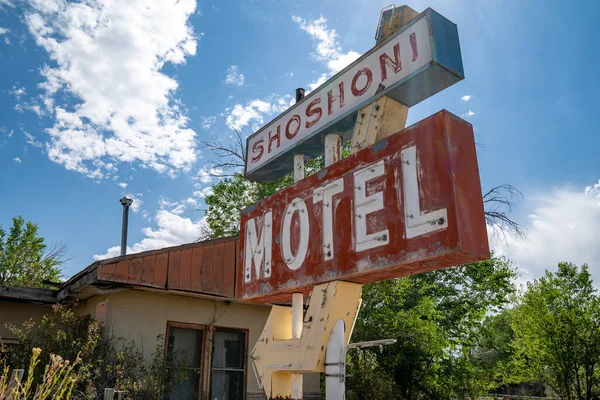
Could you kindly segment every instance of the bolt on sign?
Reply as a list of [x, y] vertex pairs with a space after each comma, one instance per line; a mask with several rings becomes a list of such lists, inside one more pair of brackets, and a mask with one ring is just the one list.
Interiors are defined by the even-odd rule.
[[309, 159], [323, 154], [323, 137], [329, 133], [341, 133], [345, 140], [349, 140], [356, 121], [356, 111], [384, 95], [410, 107], [463, 79], [464, 74], [456, 25], [431, 9], [427, 9], [387, 39], [375, 47], [265, 126], [249, 137], [247, 143], [247, 160], [245, 174], [248, 179], [257, 181], [270, 182], [290, 172], [292, 168], [293, 154], [303, 154]]
[[309, 292], [314, 285], [337, 280], [359, 283], [369, 283], [438, 269], [490, 258], [472, 125], [444, 110], [308, 177], [242, 211], [241, 220], [241, 262], [243, 266], [237, 278], [237, 299], [245, 301], [272, 302], [289, 299], [292, 292]]

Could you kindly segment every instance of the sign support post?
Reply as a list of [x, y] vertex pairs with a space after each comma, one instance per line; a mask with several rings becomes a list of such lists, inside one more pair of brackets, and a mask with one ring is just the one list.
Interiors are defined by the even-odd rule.
[[[301, 339], [303, 328], [303, 313], [304, 297], [302, 292], [292, 294], [292, 339]], [[301, 400], [303, 397], [303, 377], [302, 373], [291, 373], [291, 396], [292, 400]], [[304, 154], [296, 154], [294, 157], [294, 182], [296, 183], [305, 178]], [[296, 88], [296, 102], [299, 102], [304, 96], [305, 92], [303, 88]]]

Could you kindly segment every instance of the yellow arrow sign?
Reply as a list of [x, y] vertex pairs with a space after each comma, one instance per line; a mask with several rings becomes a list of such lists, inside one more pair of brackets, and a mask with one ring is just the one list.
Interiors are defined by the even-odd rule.
[[292, 316], [290, 307], [274, 306], [260, 338], [252, 351], [251, 358], [260, 385], [265, 391], [267, 398], [278, 396], [285, 397], [291, 396], [291, 385], [292, 373], [305, 372], [325, 372], [325, 353], [331, 330], [338, 320], [343, 320], [346, 327], [345, 336], [345, 345], [349, 341], [361, 301], [362, 285], [348, 282], [336, 281], [315, 286], [310, 299], [309, 307], [304, 318], [304, 326], [300, 339], [292, 339], [291, 324]]

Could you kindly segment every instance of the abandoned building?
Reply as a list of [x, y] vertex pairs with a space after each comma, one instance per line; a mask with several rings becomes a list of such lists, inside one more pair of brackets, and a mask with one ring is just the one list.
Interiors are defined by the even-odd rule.
[[[105, 335], [134, 340], [147, 359], [151, 358], [156, 337], [162, 334], [169, 345], [194, 355], [187, 366], [189, 374], [172, 398], [183, 399], [264, 399], [264, 392], [260, 389], [248, 356], [259, 337], [270, 313], [270, 306], [235, 302], [236, 272], [238, 267], [239, 238], [234, 237], [189, 244], [97, 261], [70, 278], [55, 290], [12, 287], [0, 287], [0, 343], [10, 343], [16, 340], [4, 326], [6, 322], [20, 324], [30, 319], [39, 323], [43, 315], [51, 311], [51, 305], [57, 303], [72, 304], [77, 315], [90, 316], [103, 323]], [[304, 399], [319, 398], [319, 374], [304, 374]]]

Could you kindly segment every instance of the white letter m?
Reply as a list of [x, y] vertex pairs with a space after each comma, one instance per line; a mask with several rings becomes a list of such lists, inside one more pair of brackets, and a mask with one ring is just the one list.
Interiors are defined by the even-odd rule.
[[246, 235], [244, 249], [245, 262], [244, 265], [244, 280], [246, 284], [252, 280], [252, 265], [254, 262], [254, 274], [256, 279], [260, 279], [262, 269], [262, 278], [269, 278], [271, 275], [272, 235], [272, 212], [269, 211], [264, 214], [260, 238], [258, 238], [256, 224], [254, 218], [248, 220], [245, 227]]

